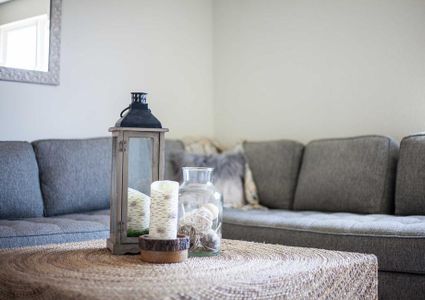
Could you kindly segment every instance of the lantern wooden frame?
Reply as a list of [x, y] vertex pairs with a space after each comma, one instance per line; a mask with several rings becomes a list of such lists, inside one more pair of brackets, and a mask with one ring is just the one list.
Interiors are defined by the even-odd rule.
[[107, 247], [114, 254], [139, 253], [138, 237], [128, 237], [127, 235], [128, 173], [128, 147], [130, 138], [149, 138], [153, 140], [152, 147], [152, 181], [162, 180], [164, 176], [165, 160], [165, 132], [170, 131], [165, 128], [139, 128], [117, 127], [113, 127], [108, 130], [112, 133], [113, 140], [112, 151], [112, 186], [110, 204], [110, 236], [107, 241]]

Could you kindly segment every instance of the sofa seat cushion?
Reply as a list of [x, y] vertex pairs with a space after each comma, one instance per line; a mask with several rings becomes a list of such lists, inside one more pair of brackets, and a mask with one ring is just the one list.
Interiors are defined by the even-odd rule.
[[0, 220], [0, 248], [18, 247], [45, 244], [67, 242], [74, 242], [83, 240], [107, 238], [109, 234], [109, 210], [96, 211], [78, 214], [71, 214], [54, 217], [44, 217], [15, 220]]
[[305, 150], [295, 195], [294, 210], [305, 210], [362, 213], [394, 213], [394, 191], [398, 151], [399, 145], [393, 139], [383, 136], [362, 136], [358, 137], [317, 140], [308, 143]]
[[257, 210], [245, 211], [233, 209], [226, 209], [224, 213], [223, 238], [283, 244], [293, 246], [312, 247], [335, 250], [377, 254], [380, 270], [388, 271], [418, 273], [425, 274], [425, 257], [422, 252], [425, 247], [425, 216], [398, 216], [378, 214], [365, 215], [350, 213], [331, 213], [308, 211], [269, 210]]

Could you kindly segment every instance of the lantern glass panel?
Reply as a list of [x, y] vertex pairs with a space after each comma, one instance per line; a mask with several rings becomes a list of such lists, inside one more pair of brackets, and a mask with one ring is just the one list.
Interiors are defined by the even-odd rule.
[[127, 237], [137, 237], [148, 232], [149, 224], [150, 192], [150, 187], [153, 180], [153, 163], [154, 141], [152, 138], [136, 137], [129, 137], [128, 144], [128, 186], [127, 215]]

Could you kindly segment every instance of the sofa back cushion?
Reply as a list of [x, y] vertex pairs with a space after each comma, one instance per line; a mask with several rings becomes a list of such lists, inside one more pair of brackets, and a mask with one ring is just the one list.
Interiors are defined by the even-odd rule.
[[423, 134], [418, 134], [406, 137], [401, 141], [400, 150], [400, 156], [398, 164], [395, 201], [395, 213], [399, 215], [425, 215], [425, 133]]
[[174, 161], [174, 154], [184, 152], [185, 148], [183, 142], [179, 140], [169, 140], [167, 139], [165, 143], [165, 172], [164, 176], [166, 180], [180, 181], [179, 180], [180, 170], [176, 170], [175, 164]]
[[363, 136], [361, 137], [319, 140], [310, 142], [306, 147], [295, 197], [294, 209], [301, 210], [310, 210], [364, 213], [392, 213], [394, 206], [394, 191], [396, 167], [399, 147], [397, 143], [388, 137], [380, 136]]
[[111, 169], [111, 164], [112, 142], [111, 138], [94, 138], [92, 139], [70, 140], [41, 140], [33, 143], [40, 171], [41, 188], [44, 200], [46, 216], [50, 216], [71, 213], [75, 213], [108, 208], [110, 203]]
[[252, 172], [254, 181], [257, 187], [260, 204], [270, 208], [283, 209], [288, 209], [292, 208], [294, 193], [295, 189], [304, 146], [296, 141], [283, 140], [278, 141], [256, 142], [245, 142], [243, 146], [245, 154]]
[[43, 201], [40, 188], [38, 169], [33, 149], [30, 143], [24, 142], [0, 142], [0, 219], [10, 219], [34, 217], [39, 217], [43, 216]]

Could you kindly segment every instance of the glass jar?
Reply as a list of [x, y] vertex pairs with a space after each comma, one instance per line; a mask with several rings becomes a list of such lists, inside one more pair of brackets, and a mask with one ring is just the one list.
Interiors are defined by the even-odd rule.
[[184, 181], [179, 190], [179, 233], [184, 234], [190, 237], [190, 243], [189, 256], [212, 256], [220, 254], [221, 240], [223, 204], [221, 195], [216, 189], [211, 180], [213, 168], [193, 167], [183, 167], [183, 174]]

